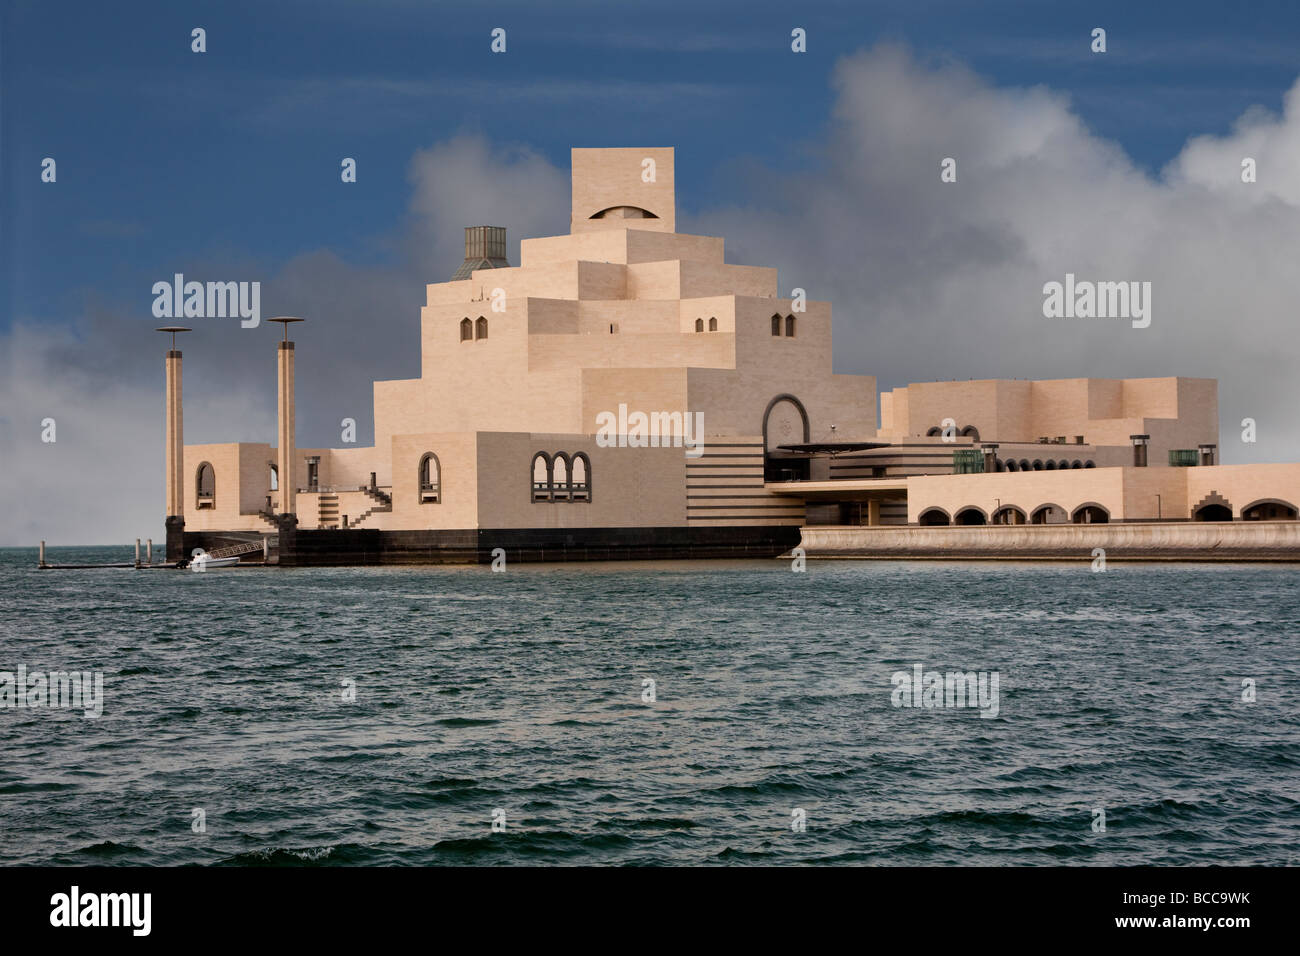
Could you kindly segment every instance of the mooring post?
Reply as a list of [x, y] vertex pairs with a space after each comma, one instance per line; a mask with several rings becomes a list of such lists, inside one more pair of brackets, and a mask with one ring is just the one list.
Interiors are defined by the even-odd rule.
[[38, 568], [46, 568], [46, 542], [42, 539], [40, 543]]
[[141, 546], [141, 539], [137, 538], [135, 541], [134, 562], [136, 568], [139, 568], [141, 564], [140, 552]]
[[152, 565], [152, 556], [153, 550], [151, 537], [147, 541], [147, 547], [146, 562], [148, 565]]
[[266, 563], [269, 559], [269, 538], [264, 535], [261, 542], [262, 544], [263, 562]]

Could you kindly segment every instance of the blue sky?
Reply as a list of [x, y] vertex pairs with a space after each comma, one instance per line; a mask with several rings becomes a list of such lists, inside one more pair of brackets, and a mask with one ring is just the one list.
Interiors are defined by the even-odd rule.
[[[460, 263], [464, 225], [506, 225], [515, 262], [520, 238], [566, 231], [571, 146], [675, 146], [679, 229], [726, 238], [729, 262], [778, 267], [778, 285], [834, 304], [835, 371], [876, 375], [881, 391], [915, 381], [974, 378], [1201, 376], [1217, 378], [1224, 462], [1300, 460], [1294, 281], [1300, 225], [1300, 3], [1235, 3], [657, 2], [437, 3], [409, 0], [106, 4], [11, 0], [0, 9], [0, 490], [29, 506], [0, 514], [0, 545], [98, 528], [97, 540], [128, 540], [161, 522], [161, 338], [154, 331], [152, 284], [182, 271], [189, 279], [262, 282], [262, 315], [306, 315], [297, 338], [299, 447], [338, 447], [341, 418], [356, 418], [359, 444], [372, 442], [371, 381], [419, 375], [419, 312], [425, 283], [446, 280]], [[185, 339], [186, 442], [275, 441], [274, 330], [199, 319]], [[1071, 272], [1083, 278], [1152, 282], [1155, 318], [1148, 330], [1044, 320], [1041, 288]], [[112, 515], [78, 484], [92, 471], [116, 493]], [[939, 161], [958, 158], [958, 183], [940, 184]], [[1258, 421], [1258, 443], [1236, 441], [1243, 417]], [[58, 443], [40, 443], [39, 421], [57, 419]], [[807, 30], [808, 53], [790, 52], [792, 28]], [[340, 182], [342, 158], [357, 159], [358, 182]], [[1107, 53], [1090, 52], [1092, 28], [1107, 29]], [[1258, 182], [1242, 184], [1240, 161], [1258, 160]], [[42, 158], [57, 160], [57, 183], [40, 182]], [[506, 29], [507, 53], [490, 52], [491, 30]], [[207, 52], [191, 53], [192, 28], [206, 29]]]
[[[415, 150], [458, 132], [479, 132], [495, 143], [526, 143], [563, 168], [570, 145], [672, 144], [678, 148], [679, 200], [684, 212], [715, 202], [743, 202], [744, 179], [730, 174], [754, 156], [776, 170], [816, 164], [799, 146], [828, 119], [830, 75], [837, 58], [885, 39], [908, 44], [921, 57], [956, 58], [1000, 85], [1049, 87], [1069, 95], [1077, 113], [1099, 135], [1116, 140], [1138, 164], [1156, 170], [1193, 134], [1222, 132], [1252, 103], [1275, 109], [1300, 70], [1300, 6], [1293, 3], [956, 3], [915, 1], [880, 3], [613, 3], [256, 2], [107, 4], [6, 2], [3, 26], [3, 163], [6, 302], [0, 323], [24, 315], [66, 322], [90, 299], [137, 299], [181, 249], [192, 255], [280, 261], [307, 248], [328, 247], [354, 262], [382, 261], [394, 252], [382, 239], [406, 213], [410, 190], [406, 169]], [[343, 155], [359, 159], [356, 188], [340, 189], [337, 164]], [[59, 188], [40, 188], [38, 163], [47, 155], [59, 161]], [[790, 55], [788, 33], [796, 24], [808, 30], [809, 54]], [[1088, 32], [1098, 24], [1108, 29], [1108, 55], [1092, 56]], [[190, 53], [189, 31], [196, 25], [207, 29], [208, 53]], [[489, 31], [507, 29], [507, 54], [489, 52]]]

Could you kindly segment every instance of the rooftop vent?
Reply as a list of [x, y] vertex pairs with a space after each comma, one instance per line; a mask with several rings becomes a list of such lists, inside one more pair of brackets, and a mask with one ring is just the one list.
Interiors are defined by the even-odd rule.
[[510, 265], [506, 257], [506, 228], [493, 226], [465, 226], [465, 259], [450, 280], [455, 281], [469, 279], [473, 270], [495, 268], [506, 268]]

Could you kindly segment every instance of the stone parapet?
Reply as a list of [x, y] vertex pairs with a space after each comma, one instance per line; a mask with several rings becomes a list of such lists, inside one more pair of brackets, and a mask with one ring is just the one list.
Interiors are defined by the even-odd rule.
[[809, 558], [1061, 560], [1091, 559], [1094, 547], [1104, 549], [1108, 560], [1249, 561], [1300, 561], [1300, 521], [1121, 523], [951, 527], [803, 527], [801, 545]]

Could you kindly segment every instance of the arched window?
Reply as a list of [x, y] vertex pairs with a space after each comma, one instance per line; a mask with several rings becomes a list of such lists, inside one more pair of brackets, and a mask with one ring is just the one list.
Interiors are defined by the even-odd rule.
[[781, 317], [774, 314], [771, 318], [771, 334], [774, 336], [781, 336]]
[[551, 461], [548, 455], [543, 452], [538, 452], [532, 460], [531, 473], [532, 501], [551, 501]]
[[210, 463], [204, 462], [199, 465], [196, 474], [196, 508], [201, 509], [215, 509], [215, 472], [213, 467]]
[[702, 318], [697, 318], [695, 321], [695, 332], [699, 333], [704, 331], [704, 324]]
[[1005, 463], [1006, 470], [1009, 472], [1016, 472], [1020, 469], [1018, 463], [1013, 459], [1008, 459]]
[[589, 502], [591, 498], [591, 471], [589, 459], [585, 453], [579, 452], [574, 454], [571, 466], [571, 478], [570, 483], [572, 500]]
[[716, 317], [710, 317], [708, 324], [708, 329], [711, 333], [718, 330], [718, 323]]
[[269, 491], [279, 491], [278, 476], [278, 468], [276, 464], [272, 463], [269, 467]]
[[556, 454], [552, 460], [552, 500], [565, 501], [570, 500], [569, 471], [569, 459], [565, 453], [561, 452]]
[[1095, 462], [1092, 460], [1088, 460], [1084, 462], [1083, 467], [1086, 469], [1095, 467]]
[[418, 473], [419, 481], [419, 499], [421, 504], [440, 502], [440, 463], [436, 454], [430, 452], [423, 455], [420, 460]]
[[926, 437], [940, 437], [942, 434], [942, 429], [936, 425], [927, 430]]
[[795, 333], [795, 317], [792, 315], [788, 315], [785, 319], [785, 335], [788, 337], [794, 337]]
[[469, 318], [465, 317], [460, 324], [460, 341], [464, 342], [473, 340], [473, 324]]
[[1075, 459], [1071, 465], [1071, 469], [1080, 469], [1084, 466], [1081, 460]]
[[968, 425], [961, 429], [959, 433], [961, 436], [970, 437], [975, 441], [980, 441], [980, 435], [978, 429], [972, 425]]
[[488, 336], [488, 322], [485, 317], [481, 316], [476, 319], [476, 339], [486, 339]]
[[1032, 470], [1039, 471], [1043, 470], [1044, 466], [1042, 460], [1038, 459], [1035, 459], [1032, 464]]

